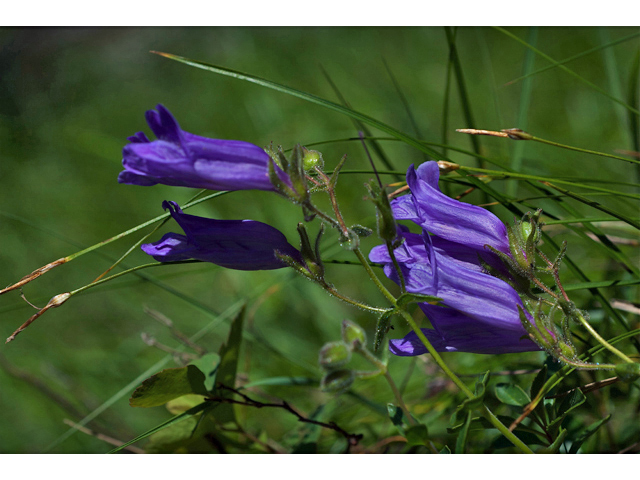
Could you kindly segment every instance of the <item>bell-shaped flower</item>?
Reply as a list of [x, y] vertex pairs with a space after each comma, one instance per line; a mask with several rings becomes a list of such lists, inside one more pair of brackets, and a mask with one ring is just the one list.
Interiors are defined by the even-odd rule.
[[[159, 184], [218, 190], [243, 190], [252, 189], [276, 191], [269, 178], [269, 168], [270, 156], [261, 148], [253, 144], [241, 141], [212, 139], [199, 136], [183, 131], [171, 113], [163, 105], [157, 105], [156, 110], [146, 111], [146, 121], [158, 140], [150, 141], [142, 131], [128, 138], [131, 143], [123, 147], [123, 165], [125, 170], [118, 175], [119, 183], [147, 186]], [[288, 176], [275, 164], [278, 177], [286, 184], [290, 184]]]
[[277, 229], [261, 222], [250, 220], [219, 220], [184, 214], [176, 202], [163, 201], [163, 209], [169, 209], [172, 217], [184, 231], [185, 235], [174, 233], [166, 233], [159, 242], [141, 245], [142, 250], [160, 262], [169, 262], [193, 259], [212, 263], [226, 268], [238, 270], [268, 270], [282, 268], [287, 266], [275, 253], [285, 255], [304, 265], [299, 251], [289, 244], [285, 236]]
[[[475, 353], [503, 353], [540, 350], [538, 346], [531, 341], [520, 320], [518, 308], [524, 306], [518, 294], [508, 283], [484, 272], [479, 262], [477, 251], [436, 237], [411, 233], [403, 229], [399, 233], [404, 239], [403, 244], [393, 252], [404, 276], [407, 292], [441, 297], [444, 307], [425, 304], [419, 304], [434, 328], [422, 330], [438, 351], [459, 351]], [[428, 352], [414, 333], [410, 333], [404, 339], [391, 341], [390, 348], [391, 352], [398, 355], [418, 355]], [[383, 264], [385, 274], [399, 284], [399, 280], [386, 246], [377, 246], [370, 253], [370, 261]]]
[[[422, 227], [422, 234], [411, 233], [406, 226], [399, 226], [398, 234], [404, 241], [394, 252], [408, 292], [440, 297], [443, 306], [419, 304], [434, 328], [422, 330], [438, 351], [459, 351], [477, 353], [503, 353], [540, 350], [529, 337], [520, 319], [519, 306], [531, 318], [517, 292], [509, 283], [488, 273], [486, 267], [506, 278], [510, 278], [509, 271], [497, 254], [486, 247], [488, 245], [509, 256], [510, 252], [506, 226], [496, 217], [482, 208], [452, 199], [441, 193], [438, 186], [439, 170], [437, 162], [428, 162], [415, 169], [412, 165], [407, 172], [407, 181], [412, 193], [393, 200], [392, 207], [395, 218], [399, 220], [410, 220]], [[390, 352], [399, 355], [420, 355], [428, 351], [413, 332], [402, 339], [390, 341]], [[398, 274], [386, 246], [373, 247], [369, 257], [371, 261], [382, 264], [386, 275], [399, 284]]]
[[395, 199], [392, 203], [394, 215], [399, 220], [410, 220], [421, 226], [425, 230], [441, 238], [473, 248], [480, 251], [486, 251], [486, 244], [506, 254], [510, 253], [506, 227], [496, 216], [481, 207], [462, 202], [448, 197], [441, 192], [438, 185], [439, 177], [439, 167], [436, 161], [430, 161], [422, 164], [416, 169], [412, 166], [408, 169], [406, 179], [412, 194]]

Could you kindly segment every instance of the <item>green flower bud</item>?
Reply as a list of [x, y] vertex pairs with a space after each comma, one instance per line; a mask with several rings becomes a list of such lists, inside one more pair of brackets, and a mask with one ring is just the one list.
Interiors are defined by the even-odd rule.
[[351, 357], [351, 350], [347, 344], [341, 341], [326, 343], [319, 352], [319, 362], [322, 367], [328, 369], [336, 369], [342, 367], [350, 361]]
[[363, 328], [355, 323], [345, 319], [342, 323], [342, 336], [343, 340], [347, 345], [353, 349], [362, 346], [366, 345], [366, 334]]
[[353, 383], [355, 379], [355, 373], [351, 370], [343, 369], [341, 370], [336, 370], [328, 373], [321, 379], [321, 387], [322, 391], [330, 393], [341, 393], [347, 390]]
[[324, 167], [324, 163], [323, 158], [321, 152], [313, 150], [309, 150], [302, 146], [302, 150], [303, 154], [302, 157], [303, 167], [305, 171], [313, 170], [316, 166], [322, 170]]
[[622, 381], [631, 383], [640, 377], [640, 363], [622, 363], [615, 366], [615, 371], [617, 375]]

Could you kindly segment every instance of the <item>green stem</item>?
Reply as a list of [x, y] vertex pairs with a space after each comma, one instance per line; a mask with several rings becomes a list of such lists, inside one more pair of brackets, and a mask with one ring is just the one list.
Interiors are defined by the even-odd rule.
[[385, 313], [388, 309], [384, 308], [374, 307], [352, 299], [339, 293], [335, 288], [330, 285], [326, 283], [320, 283], [321, 286], [331, 295], [346, 303], [350, 304], [358, 308], [376, 313]]
[[[474, 397], [473, 393], [457, 376], [446, 364], [442, 358], [429, 341], [424, 334], [418, 327], [413, 319], [408, 312], [401, 310], [400, 313], [409, 324], [412, 329], [432, 356], [437, 364], [454, 383], [470, 398]], [[486, 419], [506, 437], [510, 442], [524, 453], [530, 454], [534, 452], [512, 432], [483, 404], [482, 412]]]
[[395, 306], [396, 299], [386, 288], [381, 282], [375, 273], [362, 253], [359, 248], [352, 250], [356, 256], [365, 269], [367, 273], [376, 286], [385, 297]]
[[[578, 312], [576, 316], [579, 321], [600, 344], [627, 363], [634, 363], [630, 358], [620, 351], [614, 347], [598, 334], [596, 330], [592, 327], [582, 314]], [[615, 368], [615, 366], [611, 366], [611, 368]]]
[[379, 372], [383, 374], [392, 391], [397, 402], [407, 418], [407, 422], [411, 425], [417, 425], [416, 421], [411, 414], [403, 399], [401, 394], [388, 370], [387, 365], [381, 361], [364, 347], [359, 347], [358, 352], [367, 359], [367, 360], [378, 368]]
[[[65, 260], [68, 262], [82, 255], [90, 252], [112, 242], [120, 239], [157, 222], [169, 217], [171, 213], [167, 212], [165, 213], [115, 236], [68, 256]], [[216, 197], [229, 193], [228, 191], [224, 191], [220, 192], [217, 192], [194, 201], [188, 203], [182, 207], [185, 210], [195, 205]]]

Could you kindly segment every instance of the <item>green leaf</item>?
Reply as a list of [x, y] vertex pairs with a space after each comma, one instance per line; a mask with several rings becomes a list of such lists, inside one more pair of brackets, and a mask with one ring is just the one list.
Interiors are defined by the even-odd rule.
[[529, 394], [531, 398], [535, 397], [541, 389], [545, 383], [547, 378], [547, 367], [545, 363], [541, 369], [533, 380], [530, 389]]
[[163, 405], [169, 401], [187, 394], [195, 394], [206, 395], [207, 392], [204, 386], [205, 376], [198, 368], [192, 365], [180, 368], [166, 369], [148, 378], [134, 391], [130, 399], [130, 405], [133, 407], [151, 407]]
[[441, 454], [451, 454], [451, 451], [447, 445], [446, 445], [438, 452]]
[[498, 400], [505, 404], [515, 406], [522, 407], [530, 403], [530, 399], [526, 392], [521, 387], [517, 385], [506, 383], [500, 383], [495, 386], [494, 392]]
[[611, 417], [611, 414], [606, 417], [592, 424], [584, 430], [577, 439], [573, 442], [571, 447], [569, 453], [572, 454], [578, 453], [578, 451], [584, 442], [592, 435], [603, 425], [609, 421]]
[[405, 436], [406, 423], [404, 417], [402, 409], [388, 402], [387, 406], [388, 414], [394, 426], [397, 428], [401, 435]]
[[[220, 362], [216, 373], [214, 391], [219, 397], [226, 398], [230, 397], [232, 393], [226, 390], [216, 387], [220, 384], [231, 388], [235, 388], [238, 361], [242, 339], [243, 323], [246, 307], [244, 305], [232, 322], [227, 341], [219, 349]], [[211, 412], [220, 423], [236, 422], [235, 411], [232, 404], [226, 403], [221, 403]]]
[[220, 361], [220, 356], [216, 353], [208, 353], [198, 359], [191, 362], [191, 365], [195, 366], [204, 373], [205, 377], [204, 385], [207, 391], [212, 391], [215, 383], [216, 374]]
[[465, 421], [462, 427], [459, 432], [456, 442], [455, 451], [456, 454], [461, 454], [465, 453], [465, 449], [468, 436], [469, 427], [471, 423], [472, 416], [472, 412], [468, 411]]
[[227, 342], [222, 345], [219, 351], [220, 361], [217, 371], [215, 380], [216, 384], [222, 384], [229, 387], [234, 388], [240, 349], [242, 338], [243, 322], [246, 308], [244, 305], [232, 322], [228, 337]]
[[477, 381], [475, 387], [475, 394], [473, 397], [465, 399], [457, 408], [450, 418], [451, 425], [454, 425], [458, 423], [458, 418], [459, 414], [469, 411], [470, 412], [479, 407], [483, 404], [483, 400], [486, 392], [486, 387], [491, 373], [487, 371], [481, 380]]
[[561, 404], [558, 406], [558, 410], [555, 419], [549, 423], [548, 428], [550, 428], [562, 422], [563, 419], [570, 413], [581, 405], [586, 402], [586, 397], [580, 389], [576, 389], [575, 391], [565, 397]]
[[204, 402], [187, 411], [170, 419], [127, 442], [117, 447], [109, 452], [107, 453], [116, 453], [126, 447], [152, 435], [179, 422], [181, 422], [211, 407], [211, 402]]
[[373, 351], [378, 352], [390, 328], [390, 321], [391, 317], [397, 313], [395, 309], [390, 309], [383, 313], [382, 313], [377, 322], [374, 338]]
[[564, 441], [567, 435], [568, 431], [565, 429], [561, 429], [558, 435], [552, 444], [548, 447], [537, 450], [536, 453], [541, 454], [554, 454], [558, 452]]
[[429, 438], [427, 426], [423, 424], [418, 424], [405, 429], [405, 436], [409, 445], [428, 445]]
[[247, 388], [259, 386], [312, 386], [316, 387], [319, 383], [321, 379], [308, 377], [298, 377], [281, 376], [275, 377], [266, 378], [247, 383], [242, 388]]

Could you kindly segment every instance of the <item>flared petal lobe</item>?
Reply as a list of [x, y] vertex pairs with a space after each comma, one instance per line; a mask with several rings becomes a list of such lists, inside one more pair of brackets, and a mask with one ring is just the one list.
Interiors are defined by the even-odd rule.
[[276, 256], [276, 252], [289, 256], [302, 263], [300, 252], [289, 244], [285, 236], [275, 228], [260, 222], [249, 220], [217, 220], [184, 214], [177, 203], [164, 201], [163, 208], [169, 209], [172, 216], [184, 231], [185, 235], [170, 233], [164, 235], [160, 241], [142, 245], [142, 250], [158, 261], [165, 262], [193, 259], [209, 262], [226, 268], [238, 270], [268, 270], [282, 268], [288, 266]]
[[[157, 140], [151, 142], [142, 131], [129, 138], [131, 143], [123, 147], [123, 165], [125, 170], [118, 177], [119, 183], [147, 186], [159, 184], [216, 190], [245, 190], [252, 189], [276, 191], [269, 179], [268, 168], [270, 157], [263, 149], [250, 143], [241, 141], [212, 139], [195, 135], [181, 130], [176, 120], [164, 106], [158, 105], [156, 110], [151, 110], [146, 113], [146, 119]], [[285, 183], [289, 183], [288, 176], [276, 165], [277, 173]]]
[[441, 192], [438, 185], [439, 177], [439, 168], [437, 162], [432, 161], [421, 164], [416, 170], [412, 165], [407, 172], [407, 182], [410, 188], [413, 202], [413, 210], [408, 207], [409, 200], [398, 199], [393, 203], [394, 212], [400, 218], [410, 219], [417, 223], [425, 230], [441, 238], [481, 251], [486, 251], [485, 245], [489, 245], [509, 255], [509, 244], [505, 225], [492, 213], [480, 207], [462, 202], [448, 197]]

